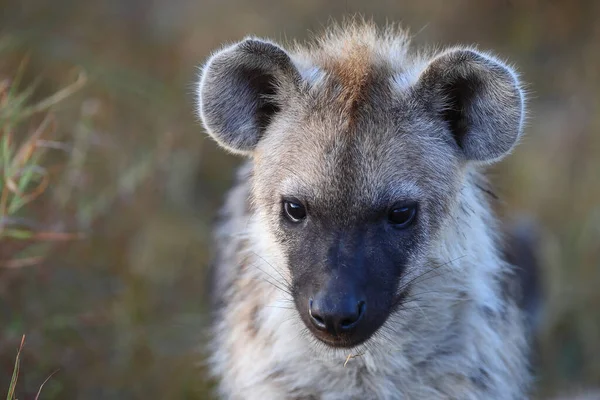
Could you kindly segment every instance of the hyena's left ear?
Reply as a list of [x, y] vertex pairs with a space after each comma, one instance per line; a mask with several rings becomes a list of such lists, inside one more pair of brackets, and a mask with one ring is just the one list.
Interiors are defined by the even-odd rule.
[[470, 49], [450, 49], [433, 58], [420, 76], [416, 88], [420, 96], [447, 124], [456, 142], [467, 160], [486, 162], [496, 161], [508, 153], [516, 143], [522, 132], [524, 116], [524, 95], [515, 72], [510, 68], [494, 58]]
[[248, 154], [254, 149], [274, 115], [278, 112], [285, 97], [295, 91], [299, 79], [299, 74], [287, 52], [277, 45], [263, 40], [249, 38], [218, 52], [209, 59], [203, 69], [197, 92], [198, 112], [207, 131], [220, 145], [235, 153]]

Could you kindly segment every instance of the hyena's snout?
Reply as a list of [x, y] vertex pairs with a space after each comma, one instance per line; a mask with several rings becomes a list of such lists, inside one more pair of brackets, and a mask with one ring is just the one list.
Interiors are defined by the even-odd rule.
[[296, 308], [303, 322], [315, 338], [330, 346], [350, 348], [365, 342], [384, 324], [393, 309], [398, 280], [403, 270], [404, 256], [398, 252], [392, 251], [382, 237], [383, 233], [379, 223], [375, 223], [370, 226], [350, 227], [345, 230], [316, 231], [313, 238], [306, 236], [302, 246], [288, 249], [289, 261], [292, 266], [293, 295]]
[[367, 305], [365, 297], [361, 292], [355, 289], [340, 287], [340, 285], [330, 285], [325, 289], [320, 291], [310, 298], [308, 308], [309, 318], [312, 325], [315, 329], [323, 334], [336, 338], [346, 335], [351, 335], [360, 328], [361, 323], [366, 320], [364, 317], [367, 310]]
[[343, 273], [338, 270], [326, 278], [322, 285], [311, 285], [295, 299], [298, 311], [304, 323], [314, 337], [329, 346], [345, 348], [353, 347], [366, 341], [376, 332], [386, 319], [389, 309], [387, 302], [377, 296], [365, 280]]

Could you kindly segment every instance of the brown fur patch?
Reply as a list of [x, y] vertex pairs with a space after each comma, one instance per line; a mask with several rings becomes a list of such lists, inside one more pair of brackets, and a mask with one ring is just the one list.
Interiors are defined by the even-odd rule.
[[260, 329], [259, 309], [259, 305], [255, 303], [252, 307], [249, 315], [250, 319], [248, 325], [248, 333], [253, 337], [255, 337], [258, 333]]
[[364, 97], [364, 92], [371, 80], [373, 73], [373, 56], [372, 51], [367, 44], [361, 42], [356, 38], [351, 38], [343, 44], [341, 58], [336, 58], [330, 61], [330, 65], [327, 66], [338, 79], [341, 86], [342, 91], [339, 99], [343, 105], [344, 111], [349, 114], [350, 120], [352, 121], [360, 102]]
[[[236, 284], [236, 292], [238, 300], [238, 305], [232, 313], [231, 318], [243, 327], [249, 338], [254, 338], [258, 335], [260, 328], [260, 312], [262, 305], [256, 293], [257, 279], [250, 276], [243, 276]], [[239, 350], [243, 352], [243, 348]]]
[[240, 272], [249, 269], [252, 263], [252, 259], [249, 253], [245, 251], [248, 247], [249, 243], [247, 239], [243, 239], [238, 242], [236, 250], [236, 254], [239, 254], [239, 268]]
[[315, 65], [327, 75], [329, 82], [324, 96], [333, 95], [341, 108], [340, 112], [344, 114], [346, 123], [350, 125], [356, 123], [357, 112], [361, 104], [367, 101], [369, 91], [380, 77], [389, 77], [404, 69], [408, 45], [408, 36], [403, 30], [396, 26], [391, 25], [384, 30], [379, 30], [374, 23], [360, 20], [352, 20], [338, 26], [334, 25], [324, 36], [316, 39], [314, 43], [305, 46], [297, 45], [296, 50], [298, 57], [308, 64]]

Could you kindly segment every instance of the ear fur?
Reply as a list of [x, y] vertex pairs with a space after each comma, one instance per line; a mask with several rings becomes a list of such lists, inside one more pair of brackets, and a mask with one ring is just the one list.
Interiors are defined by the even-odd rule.
[[448, 127], [466, 159], [481, 162], [492, 162], [500, 159], [510, 152], [518, 140], [523, 130], [525, 107], [524, 94], [516, 74], [511, 68], [493, 57], [472, 49], [456, 48], [445, 51], [433, 58], [421, 74], [417, 83], [417, 90], [421, 98], [447, 123]]
[[203, 69], [197, 91], [198, 113], [208, 133], [222, 146], [235, 153], [247, 154], [252, 152], [259, 141], [272, 118], [280, 110], [282, 96], [296, 89], [299, 79], [299, 74], [287, 52], [274, 43], [254, 38], [249, 38], [219, 51], [209, 59]]

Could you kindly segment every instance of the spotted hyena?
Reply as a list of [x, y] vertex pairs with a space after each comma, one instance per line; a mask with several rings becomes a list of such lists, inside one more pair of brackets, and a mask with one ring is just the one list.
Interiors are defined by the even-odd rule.
[[273, 42], [251, 37], [215, 52], [203, 67], [197, 91], [198, 113], [208, 133], [226, 150], [248, 157], [224, 206], [215, 236], [217, 253], [212, 278], [213, 317], [211, 370], [219, 380], [218, 394], [227, 399], [524, 399], [530, 380], [525, 316], [518, 304], [519, 293], [512, 267], [502, 258], [498, 237], [499, 228], [489, 206], [490, 193], [481, 169], [507, 156], [522, 134], [525, 109], [524, 94], [516, 72], [496, 57], [471, 47], [455, 47], [437, 51], [411, 52], [406, 34], [394, 26], [381, 30], [369, 23], [353, 23], [335, 27], [309, 44], [283, 47]]

